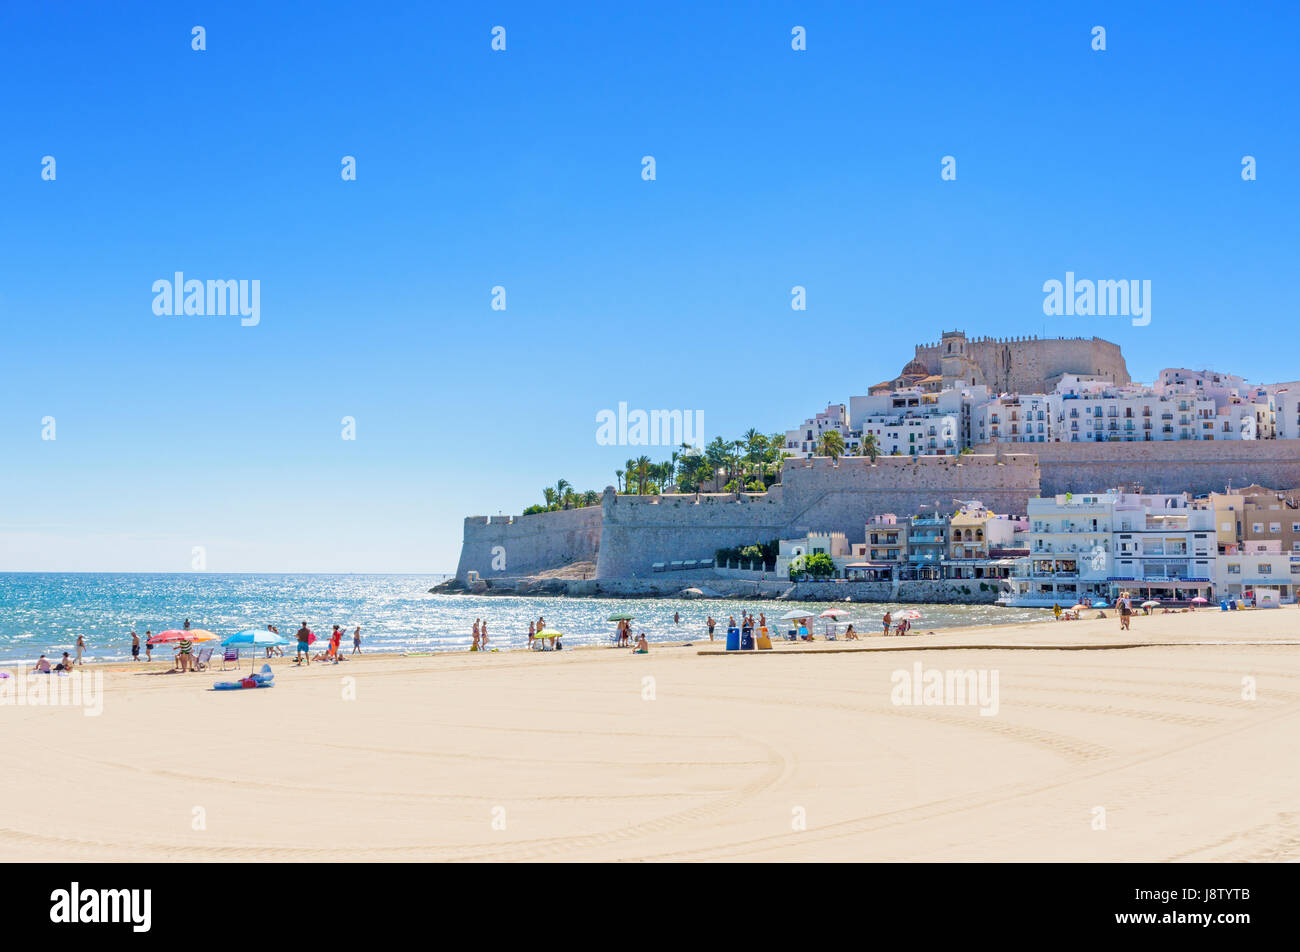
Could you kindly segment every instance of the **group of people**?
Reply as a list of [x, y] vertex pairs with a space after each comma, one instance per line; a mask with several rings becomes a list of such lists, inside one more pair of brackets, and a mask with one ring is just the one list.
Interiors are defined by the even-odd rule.
[[[622, 619], [617, 622], [616, 647], [630, 647], [634, 653], [643, 654], [648, 654], [648, 644], [645, 632], [641, 632], [633, 642], [630, 619]], [[675, 612], [674, 619], [674, 624], [680, 624], [680, 616]]]
[[[305, 620], [296, 634], [297, 642], [297, 651], [294, 664], [301, 664], [305, 660], [309, 666], [313, 661], [337, 664], [341, 658], [341, 639], [346, 633], [339, 624], [334, 624], [325, 648], [317, 650], [313, 657], [312, 652], [312, 633], [308, 628]], [[352, 654], [361, 654], [361, 630], [359, 626], [354, 629]], [[267, 630], [278, 635], [278, 630], [275, 626], [267, 624]], [[272, 649], [267, 649], [269, 658]]]

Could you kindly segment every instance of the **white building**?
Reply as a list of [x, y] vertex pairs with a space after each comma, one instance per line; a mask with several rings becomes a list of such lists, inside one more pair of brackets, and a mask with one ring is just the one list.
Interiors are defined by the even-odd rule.
[[1112, 519], [1118, 493], [1098, 493], [1094, 494], [1067, 494], [1029, 499], [1027, 511], [1029, 526], [1029, 557], [1016, 560], [1012, 576], [1004, 581], [1001, 601], [1014, 605], [1050, 607], [1056, 603], [1067, 608], [1086, 598], [1099, 602], [1108, 596], [1111, 571], [1111, 544]]
[[1213, 510], [1192, 508], [1187, 494], [1134, 494], [1112, 491], [1094, 494], [1067, 494], [1029, 500], [1030, 556], [1018, 560], [1012, 577], [1005, 581], [1000, 600], [1011, 605], [1067, 607], [1084, 599], [1111, 601], [1121, 590], [1162, 600], [1186, 601], [1197, 596], [1212, 597], [1217, 549]]
[[851, 397], [849, 416], [854, 437], [861, 440], [870, 435], [874, 437], [881, 455], [955, 455], [971, 445], [973, 415], [989, 398], [988, 387], [981, 385], [949, 389], [936, 393], [923, 392], [920, 388]]
[[844, 404], [829, 404], [826, 410], [806, 420], [798, 429], [786, 431], [784, 450], [793, 456], [807, 458], [815, 457], [818, 444], [823, 434], [832, 430], [840, 433], [844, 440], [847, 451], [856, 448], [857, 442], [852, 438], [847, 410]]
[[1186, 602], [1197, 596], [1209, 598], [1214, 592], [1218, 545], [1213, 509], [1193, 508], [1188, 494], [1141, 494], [1119, 493], [1114, 506], [1112, 520], [1113, 573], [1110, 578], [1112, 597], [1122, 590], [1164, 601]]
[[1253, 597], [1257, 588], [1277, 589], [1281, 601], [1289, 603], [1295, 601], [1297, 580], [1292, 575], [1293, 557], [1288, 553], [1283, 552], [1281, 540], [1244, 541], [1240, 546], [1230, 544], [1217, 560], [1215, 578], [1215, 591], [1219, 598], [1243, 599]]
[[1048, 396], [1043, 394], [1002, 394], [974, 410], [972, 416], [972, 440], [976, 443], [1041, 443], [1053, 441], [1052, 414]]

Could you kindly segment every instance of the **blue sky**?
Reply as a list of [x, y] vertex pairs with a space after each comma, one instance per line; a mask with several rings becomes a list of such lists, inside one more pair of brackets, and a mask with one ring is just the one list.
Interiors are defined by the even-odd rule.
[[[0, 12], [0, 321], [0, 570], [186, 571], [201, 544], [211, 571], [453, 571], [464, 515], [519, 512], [558, 478], [599, 490], [636, 448], [596, 445], [595, 413], [618, 406], [703, 409], [707, 436], [784, 429], [898, 371], [917, 344], [955, 326], [975, 335], [1101, 336], [1121, 344], [1134, 377], [1150, 380], [1162, 366], [1214, 366], [1260, 382], [1300, 378], [1293, 314], [1298, 241], [1296, 12], [1289, 4], [1141, 5], [1123, 3], [862, 5], [819, 3], [580, 5], [178, 3], [94, 5], [6, 4]], [[1042, 283], [1070, 270], [1083, 277], [1151, 279], [1152, 322], [1042, 315]], [[151, 283], [178, 270], [195, 279], [259, 279], [262, 320], [153, 314]], [[807, 287], [808, 311], [790, 310], [791, 286]], [[941, 156], [957, 157], [957, 181], [940, 181]], [[1241, 181], [1242, 155], [1257, 157], [1258, 181]], [[790, 50], [792, 26], [807, 27], [807, 51]], [[357, 181], [341, 180], [341, 156], [357, 157]], [[657, 181], [641, 180], [641, 156], [656, 157]], [[1090, 49], [1092, 26], [1107, 28], [1107, 51]], [[506, 27], [507, 51], [489, 49], [494, 25]], [[494, 285], [507, 288], [507, 311], [489, 308]], [[191, 50], [192, 26], [205, 26], [207, 50]], [[340, 439], [342, 417], [356, 418], [356, 440]], [[56, 157], [57, 179], [41, 180], [44, 155]], [[43, 417], [56, 418], [56, 440], [41, 440]]]

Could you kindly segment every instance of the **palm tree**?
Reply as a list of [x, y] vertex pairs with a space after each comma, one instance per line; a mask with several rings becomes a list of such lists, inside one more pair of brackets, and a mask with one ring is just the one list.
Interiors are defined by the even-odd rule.
[[554, 507], [556, 502], [556, 494], [554, 488], [546, 487], [543, 491], [545, 501], [547, 509], [550, 509]]
[[629, 494], [633, 492], [633, 484], [636, 478], [636, 468], [637, 464], [636, 460], [630, 458], [625, 461], [626, 479], [626, 490]]
[[875, 434], [869, 433], [865, 433], [860, 442], [860, 453], [869, 457], [874, 464], [880, 454], [880, 447]]
[[582, 494], [582, 501], [583, 505], [588, 507], [597, 505], [600, 502], [601, 494], [594, 490], [588, 490]]
[[557, 500], [563, 508], [568, 508], [566, 504], [566, 499], [572, 488], [570, 483], [566, 480], [562, 478], [557, 481], [555, 488], [555, 493]]
[[828, 456], [834, 461], [844, 454], [845, 446], [843, 436], [836, 430], [828, 430], [820, 437], [817, 447], [817, 455]]
[[624, 470], [618, 469], [616, 472], [616, 484], [617, 488], [620, 493], [624, 491], [623, 484]]
[[642, 455], [635, 462], [638, 481], [638, 495], [643, 493], [649, 474], [649, 469], [652, 464], [648, 456]]

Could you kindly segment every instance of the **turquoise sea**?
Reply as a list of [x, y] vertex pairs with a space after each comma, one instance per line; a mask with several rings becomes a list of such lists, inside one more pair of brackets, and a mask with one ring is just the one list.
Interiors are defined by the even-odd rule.
[[[564, 632], [567, 647], [608, 643], [613, 627], [605, 618], [620, 611], [635, 615], [634, 632], [646, 631], [649, 642], [682, 641], [708, 637], [704, 620], [710, 612], [719, 623], [718, 637], [724, 636], [727, 617], [746, 608], [774, 619], [797, 605], [787, 602], [765, 601], [431, 595], [427, 590], [446, 576], [412, 575], [281, 575], [0, 573], [0, 663], [28, 662], [40, 655], [72, 650], [78, 633], [85, 635], [87, 660], [128, 660], [131, 633], [179, 628], [187, 617], [193, 627], [209, 629], [221, 636], [271, 623], [289, 635], [304, 621], [318, 634], [328, 633], [336, 622], [349, 632], [343, 647], [350, 652], [352, 628], [361, 626], [364, 652], [412, 652], [468, 650], [474, 619], [487, 619], [492, 646], [506, 651], [526, 646], [528, 622], [544, 615], [548, 626]], [[892, 605], [893, 609], [916, 607], [925, 617], [913, 625], [920, 631], [955, 626], [1041, 619], [1042, 610], [979, 606]], [[885, 605], [838, 605], [850, 609], [859, 629], [877, 629]], [[802, 605], [818, 613], [831, 606], [825, 602]]]

